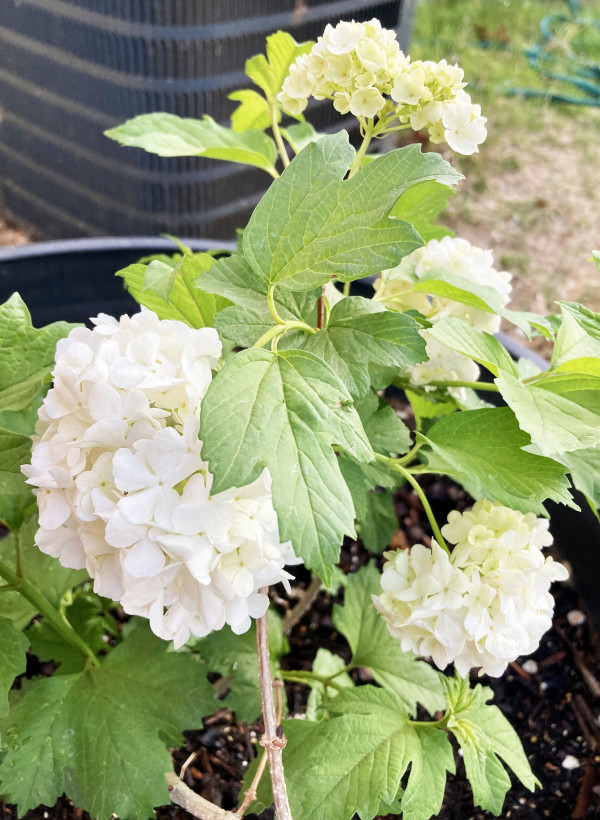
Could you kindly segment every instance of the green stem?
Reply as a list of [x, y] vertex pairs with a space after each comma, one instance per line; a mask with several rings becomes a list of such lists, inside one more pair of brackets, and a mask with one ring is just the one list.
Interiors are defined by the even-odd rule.
[[37, 611], [45, 617], [58, 634], [62, 636], [66, 642], [79, 651], [87, 660], [86, 666], [99, 667], [99, 661], [91, 649], [83, 640], [67, 620], [37, 588], [25, 578], [20, 576], [11, 568], [0, 561], [0, 575], [13, 586], [13, 588], [33, 605]]
[[255, 348], [262, 348], [270, 341], [285, 333], [286, 329], [286, 326], [277, 324], [268, 329], [254, 344], [252, 347]]
[[267, 299], [269, 310], [273, 319], [277, 324], [284, 325], [285, 321], [279, 315], [276, 308], [274, 298], [274, 284], [269, 289], [267, 293]]
[[420, 499], [436, 540], [439, 545], [450, 555], [450, 551], [442, 535], [428, 500], [423, 490], [411, 473], [405, 467], [400, 464], [398, 459], [385, 456], [379, 453], [375, 453], [375, 460], [385, 464], [391, 469], [401, 474], [413, 488]]
[[374, 135], [374, 131], [368, 125], [365, 130], [363, 141], [349, 170], [348, 178], [351, 178], [360, 169], [364, 156], [365, 156], [371, 141]]
[[271, 103], [270, 110], [270, 114], [271, 126], [273, 134], [285, 169], [289, 166], [290, 162], [277, 120], [277, 106]]
[[421, 726], [429, 728], [434, 727], [445, 728], [447, 720], [447, 715], [444, 715], [444, 717], [438, 720], [434, 721], [422, 721], [408, 719], [409, 726]]
[[269, 341], [276, 342], [280, 336], [289, 330], [294, 329], [300, 329], [312, 335], [317, 331], [309, 325], [299, 320], [291, 320], [282, 324], [275, 324], [265, 332], [253, 346], [255, 348], [260, 348], [267, 344]]
[[381, 130], [378, 130], [377, 136], [379, 137], [386, 136], [390, 134], [411, 128], [410, 122], [405, 124], [403, 124], [390, 128], [385, 128]]
[[425, 443], [421, 441], [415, 444], [402, 458], [395, 459], [395, 463], [400, 465], [405, 466], [409, 464], [415, 459], [416, 455], [421, 448]]
[[425, 387], [433, 386], [434, 387], [462, 387], [471, 388], [478, 391], [499, 392], [498, 388], [495, 384], [486, 382], [467, 381], [459, 380], [455, 381], [435, 380], [426, 383]]
[[344, 297], [346, 297], [350, 296], [350, 292], [351, 282], [349, 281], [344, 283], [343, 288], [343, 293]]
[[316, 674], [308, 671], [296, 670], [284, 671], [280, 672], [282, 679], [286, 681], [309, 685], [311, 681], [320, 683], [324, 686], [330, 687], [337, 690], [341, 690], [343, 687], [332, 679], [336, 676], [329, 677]]
[[16, 573], [18, 577], [22, 577], [21, 549], [20, 548], [20, 530], [14, 530], [13, 533], [15, 552], [15, 557]]

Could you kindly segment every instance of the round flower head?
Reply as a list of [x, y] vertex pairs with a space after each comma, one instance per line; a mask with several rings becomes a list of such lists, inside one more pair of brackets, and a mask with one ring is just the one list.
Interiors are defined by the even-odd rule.
[[450, 65], [444, 60], [437, 63], [417, 61], [413, 62], [401, 52], [394, 31], [383, 28], [377, 19], [364, 23], [342, 21], [335, 26], [328, 25], [309, 53], [299, 56], [291, 67], [278, 98], [286, 111], [297, 118], [306, 108], [309, 98], [332, 100], [334, 107], [342, 114], [352, 114], [364, 122], [376, 118], [386, 122], [382, 128], [395, 127], [400, 123], [417, 130], [427, 129], [433, 142], [445, 141], [458, 153], [473, 154], [486, 137], [485, 121], [479, 106], [471, 104], [470, 97], [464, 91], [463, 72], [457, 65]]
[[[435, 270], [445, 271], [454, 277], [495, 289], [502, 305], [509, 303], [512, 276], [508, 272], [496, 270], [493, 266], [493, 252], [473, 246], [465, 239], [447, 236], [439, 240], [431, 240], [424, 246], [403, 258], [397, 267], [383, 272], [375, 284], [376, 293], [374, 298], [385, 303], [389, 308], [401, 310], [417, 309], [433, 324], [446, 317], [458, 318], [476, 330], [493, 334], [499, 330], [501, 321], [499, 316], [438, 296], [428, 298], [423, 294], [410, 293], [411, 286], [429, 272]], [[479, 367], [470, 359], [435, 340], [425, 331], [420, 332], [427, 342], [428, 362], [415, 366], [408, 366], [402, 372], [414, 384], [420, 386], [436, 380], [460, 380], [473, 381], [478, 378]], [[451, 388], [457, 399], [461, 400], [461, 389]]]
[[212, 476], [201, 456], [202, 443], [198, 438], [200, 406], [222, 349], [215, 329], [193, 329], [177, 321], [162, 321], [150, 310], [118, 320], [100, 314], [93, 330], [78, 327], [57, 345], [54, 383], [40, 410], [31, 464], [22, 467], [29, 483], [37, 487], [40, 526], [35, 541], [41, 550], [58, 558], [65, 567], [86, 568], [94, 580], [95, 592], [120, 602], [127, 613], [148, 617], [154, 633], [181, 646], [191, 634], [202, 636], [228, 623], [236, 633], [249, 629], [251, 617], [262, 616], [269, 602], [258, 588], [289, 579], [283, 564], [297, 560], [288, 544], [280, 544], [277, 519], [272, 503], [270, 477], [267, 470], [247, 487], [211, 494]]
[[564, 566], [543, 555], [542, 549], [552, 543], [547, 521], [530, 513], [525, 515], [488, 500], [481, 500], [467, 513], [451, 512], [441, 534], [455, 545], [450, 556], [433, 540], [431, 550], [416, 544], [410, 551], [386, 552], [382, 578], [382, 594], [372, 599], [384, 618], [391, 634], [401, 640], [402, 648], [433, 659], [441, 670], [452, 661], [460, 675], [465, 676], [473, 666], [492, 676], [500, 676], [511, 661], [536, 649], [543, 634], [551, 627], [554, 602], [549, 590], [552, 581], [564, 580], [569, 576]]

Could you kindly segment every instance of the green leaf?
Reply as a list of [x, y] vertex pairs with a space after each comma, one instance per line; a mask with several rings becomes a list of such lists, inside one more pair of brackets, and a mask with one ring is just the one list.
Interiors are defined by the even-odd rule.
[[438, 815], [442, 806], [446, 783], [446, 772], [455, 773], [455, 766], [453, 750], [445, 733], [433, 727], [419, 726], [417, 735], [420, 744], [414, 748], [409, 779], [401, 801], [402, 816], [403, 820], [427, 820]]
[[[41, 589], [53, 605], [59, 606], [63, 593], [89, 578], [85, 570], [75, 570], [62, 567], [57, 559], [41, 552], [33, 541], [38, 527], [37, 519], [34, 515], [20, 529], [16, 537], [14, 532], [0, 540], [0, 561], [16, 571], [16, 562], [15, 537], [19, 539], [22, 573], [27, 579]], [[37, 613], [34, 607], [16, 591], [6, 590], [0, 594], [0, 615], [11, 619], [17, 628], [24, 628]]]
[[4, 430], [0, 428], [0, 519], [12, 530], [18, 529], [26, 518], [37, 506], [30, 486], [25, 483], [25, 478], [20, 469], [22, 464], [30, 462], [32, 442], [30, 437]]
[[474, 498], [487, 497], [522, 512], [545, 513], [543, 502], [548, 499], [574, 507], [564, 467], [552, 460], [521, 449], [530, 445], [530, 437], [521, 430], [513, 412], [508, 407], [465, 411], [443, 418], [430, 428], [426, 435], [418, 434], [418, 438], [428, 444], [433, 449], [420, 451], [431, 470], [445, 472], [444, 466], [448, 467], [453, 476], [466, 485]]
[[[27, 693], [13, 708], [8, 716], [0, 721], [1, 738], [8, 748], [0, 766], [0, 792], [7, 801], [17, 804], [20, 816], [39, 805], [52, 806], [66, 789], [69, 772], [67, 768], [73, 761], [73, 731], [69, 721], [68, 707], [71, 693], [79, 676], [56, 676], [36, 680]], [[36, 763], [35, 776], [22, 776], [30, 771], [32, 760]]]
[[457, 410], [457, 405], [454, 399], [449, 396], [444, 396], [443, 401], [436, 397], [436, 393], [418, 393], [414, 391], [406, 390], [406, 396], [411, 405], [415, 418], [417, 430], [421, 431], [423, 427], [423, 421], [451, 414]]
[[[216, 261], [211, 255], [203, 253], [192, 255], [186, 254], [174, 269], [168, 271], [166, 265], [162, 266], [162, 285], [157, 284], [158, 290], [154, 286], [150, 287], [149, 282], [154, 278], [149, 276], [152, 266], [163, 265], [156, 261], [147, 266], [137, 263], [118, 271], [116, 275], [123, 277], [128, 290], [138, 303], [155, 312], [160, 319], [173, 319], [181, 321], [194, 328], [213, 327], [215, 314], [230, 303], [220, 297], [204, 292], [198, 283], [202, 276]], [[153, 271], [159, 271], [156, 266]]]
[[446, 208], [449, 198], [454, 195], [454, 191], [449, 187], [434, 180], [427, 180], [415, 186], [404, 193], [389, 213], [392, 218], [402, 219], [410, 223], [426, 242], [431, 240], [453, 235], [452, 231], [442, 226], [434, 224], [433, 220]]
[[66, 336], [75, 325], [64, 322], [57, 322], [38, 329], [33, 327], [30, 314], [19, 294], [15, 293], [0, 308], [0, 411], [19, 410], [27, 407], [39, 392], [45, 379], [54, 365], [56, 344], [62, 338]]
[[365, 516], [357, 521], [357, 531], [360, 539], [368, 551], [378, 553], [389, 547], [393, 536], [398, 527], [398, 519], [396, 515], [392, 496], [387, 492], [368, 492], [366, 498], [367, 510]]
[[553, 330], [551, 322], [544, 317], [530, 312], [513, 311], [504, 307], [500, 294], [495, 288], [478, 284], [443, 269], [432, 269], [422, 276], [413, 286], [411, 292], [420, 293], [425, 293], [458, 302], [485, 312], [497, 314], [521, 329], [528, 339], [532, 337], [531, 325], [549, 339], [553, 339]]
[[148, 152], [166, 157], [198, 156], [241, 163], [254, 166], [273, 174], [277, 156], [277, 150], [274, 141], [260, 130], [251, 130], [238, 133], [220, 125], [207, 114], [201, 119], [182, 118], [172, 114], [158, 112], [139, 115], [114, 128], [104, 132], [106, 136], [125, 146], [142, 148]]
[[270, 187], [257, 206], [244, 233], [243, 252], [251, 266], [270, 283], [284, 282], [293, 290], [308, 290], [324, 284], [333, 277], [349, 281], [395, 266], [401, 258], [423, 244], [422, 240], [409, 223], [388, 219], [389, 212], [402, 193], [425, 179], [438, 179], [453, 185], [460, 176], [435, 153], [421, 154], [416, 145], [393, 151], [378, 158], [349, 179], [343, 179], [356, 153], [348, 141], [348, 134], [343, 131], [308, 145]]
[[346, 638], [352, 651], [352, 663], [356, 666], [368, 668], [377, 682], [387, 690], [400, 698], [411, 714], [416, 713], [416, 704], [420, 703], [432, 713], [444, 707], [444, 701], [439, 674], [426, 663], [416, 659], [412, 653], [402, 651], [399, 641], [391, 636], [383, 620], [372, 603], [372, 596], [381, 593], [380, 575], [374, 564], [369, 564], [348, 577], [343, 606], [335, 605], [333, 611], [333, 623]]
[[29, 646], [29, 642], [22, 632], [13, 625], [12, 621], [0, 616], [0, 717], [4, 716], [9, 712], [8, 693], [16, 677], [25, 672], [26, 664], [26, 658], [25, 654]]
[[[201, 661], [190, 654], [169, 652], [167, 643], [155, 638], [145, 626], [136, 629], [108, 656], [102, 666], [79, 674], [43, 678], [35, 682], [0, 726], [8, 749], [0, 767], [0, 788], [8, 800], [17, 804], [20, 815], [40, 804], [53, 805], [63, 791], [97, 820], [108, 820], [113, 813], [135, 820], [145, 820], [152, 815], [154, 807], [168, 803], [168, 792], [164, 775], [172, 766], [168, 747], [181, 744], [181, 731], [199, 726], [203, 715], [211, 712], [214, 706], [212, 688], [204, 676]], [[35, 777], [23, 777], [23, 772], [30, 770], [32, 760], [36, 761]]]
[[600, 509], [600, 448], [582, 449], [560, 456], [561, 463], [565, 465], [571, 476], [574, 486], [584, 494], [596, 509]]
[[300, 122], [281, 129], [282, 134], [292, 147], [296, 155], [304, 148], [311, 143], [315, 142], [322, 138], [324, 134], [316, 131], [312, 125], [308, 122]]
[[[347, 672], [340, 672], [346, 667], [343, 659], [323, 648], [319, 648], [313, 664], [312, 670], [315, 674], [327, 677], [335, 675], [335, 682], [339, 687], [348, 688], [353, 688], [355, 684]], [[319, 720], [323, 717], [325, 706], [325, 685], [319, 681], [307, 681], [311, 687], [306, 709], [306, 719], [311, 720]], [[327, 700], [336, 696], [339, 690], [328, 686], [327, 693]]]
[[447, 727], [455, 736], [461, 747], [467, 775], [472, 787], [475, 805], [490, 811], [498, 816], [502, 810], [505, 795], [510, 786], [510, 780], [499, 758], [509, 766], [524, 786], [532, 792], [539, 783], [532, 772], [518, 736], [508, 721], [496, 706], [487, 704], [493, 696], [492, 690], [478, 684], [470, 691], [468, 680], [457, 677], [444, 679], [448, 706]]
[[594, 312], [577, 303], [560, 301], [563, 320], [557, 334], [552, 356], [551, 368], [556, 368], [570, 361], [590, 357], [598, 359], [600, 355], [600, 314]]
[[380, 397], [370, 390], [357, 406], [357, 410], [368, 438], [374, 450], [383, 454], [395, 456], [405, 454], [410, 448], [412, 444], [410, 430], [398, 416], [393, 408], [384, 397]]
[[383, 470], [378, 462], [367, 464], [361, 463], [343, 454], [339, 454], [338, 461], [338, 466], [351, 495], [357, 520], [362, 520], [366, 517], [368, 510], [368, 492], [378, 486], [392, 488], [398, 485], [399, 473]]
[[204, 443], [203, 455], [215, 477], [213, 492], [250, 483], [257, 478], [265, 467], [269, 468], [273, 482], [273, 500], [282, 540], [291, 540], [298, 555], [327, 582], [339, 554], [339, 548], [344, 534], [354, 535], [354, 507], [330, 445], [337, 444], [363, 460], [371, 460], [372, 452], [349, 394], [333, 370], [319, 358], [305, 351], [282, 351], [277, 354], [260, 349], [241, 351], [226, 364], [212, 382], [203, 400], [200, 436]]
[[[389, 803], [398, 795], [402, 778], [412, 761], [418, 774], [409, 776], [408, 788], [419, 789], [410, 783], [423, 772], [422, 760], [435, 748], [435, 763], [441, 767], [442, 777], [427, 783], [431, 792], [428, 799], [432, 804], [441, 804], [445, 783], [444, 765], [453, 771], [451, 747], [443, 731], [432, 727], [425, 730], [427, 738], [423, 747], [421, 727], [410, 726], [401, 699], [395, 694], [368, 685], [342, 691], [328, 702], [332, 718], [318, 723], [307, 721], [285, 721], [283, 726], [288, 742], [283, 754], [292, 813], [304, 820], [351, 820], [355, 813], [363, 820], [371, 820], [378, 811], [382, 801]], [[412, 814], [412, 820], [422, 820], [429, 815]]]
[[309, 52], [314, 44], [312, 41], [297, 43], [289, 33], [282, 31], [278, 31], [267, 38], [266, 55], [255, 55], [246, 61], [245, 70], [247, 76], [258, 86], [262, 89], [270, 102], [276, 103], [276, 96], [281, 90], [283, 83], [289, 72], [290, 65], [295, 61], [297, 57]]
[[[104, 603], [101, 598], [88, 590], [78, 589], [64, 596], [70, 600], [63, 610], [65, 617], [96, 655], [101, 650], [111, 650], [110, 646], [104, 639], [107, 635], [118, 636], [114, 619], [106, 611], [106, 604], [114, 606], [113, 601]], [[32, 652], [42, 661], [53, 661], [60, 664], [56, 674], [72, 674], [83, 670], [86, 664], [86, 659], [81, 652], [65, 642], [62, 638], [44, 618], [30, 626], [26, 633], [31, 643]]]
[[158, 260], [152, 260], [147, 266], [144, 273], [143, 288], [144, 291], [149, 291], [161, 298], [164, 302], [168, 302], [170, 293], [173, 287], [176, 275], [177, 268]]
[[[266, 99], [255, 91], [251, 89], [244, 89], [235, 91], [228, 95], [228, 99], [240, 103], [231, 116], [232, 129], [236, 132], [244, 132], [250, 130], [258, 130], [263, 131], [270, 126], [270, 110], [269, 105]], [[281, 118], [280, 110], [277, 110], [277, 121], [279, 122]]]
[[[219, 261], [199, 279], [204, 289], [234, 303], [234, 307], [223, 310], [216, 316], [215, 325], [221, 335], [240, 346], [251, 347], [274, 323], [267, 301], [268, 282], [253, 270], [242, 255], [236, 254]], [[274, 302], [279, 316], [284, 320], [300, 320], [312, 326], [316, 325], [317, 317], [317, 303], [322, 289], [306, 292], [293, 292], [283, 288], [277, 288], [274, 292]]]
[[548, 374], [535, 383], [526, 385], [506, 372], [495, 381], [503, 397], [516, 416], [521, 428], [530, 434], [532, 442], [542, 454], [551, 457], [559, 457], [565, 453], [597, 446], [600, 442], [600, 378]]
[[[221, 674], [229, 684], [229, 691], [225, 699], [214, 703], [213, 710], [222, 706], [228, 707], [236, 714], [237, 720], [250, 723], [254, 722], [261, 713], [262, 706], [258, 667], [256, 639], [256, 626], [254, 620], [251, 627], [246, 633], [235, 635], [228, 626], [194, 643], [194, 648], [207, 664], [209, 670]], [[270, 661], [272, 678], [278, 674], [280, 658], [289, 652], [289, 645], [281, 630], [281, 620], [275, 611], [271, 609], [268, 618]]]
[[375, 363], [379, 365], [400, 368], [408, 364], [416, 364], [426, 359], [425, 344], [419, 333], [419, 325], [409, 316], [388, 310], [379, 303], [358, 296], [345, 298], [333, 307], [327, 326], [310, 337], [303, 348], [325, 359], [339, 375], [354, 398], [362, 398], [368, 391], [370, 386], [369, 363]]
[[493, 335], [475, 330], [459, 318], [443, 318], [426, 332], [438, 341], [459, 352], [473, 359], [484, 366], [498, 377], [500, 369], [517, 376], [517, 369], [509, 353]]

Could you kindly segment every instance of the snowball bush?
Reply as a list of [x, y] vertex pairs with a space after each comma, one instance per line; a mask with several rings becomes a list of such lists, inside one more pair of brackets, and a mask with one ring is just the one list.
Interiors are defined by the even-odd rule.
[[250, 619], [265, 613], [269, 598], [258, 589], [291, 578], [283, 568], [285, 560], [295, 560], [289, 545], [280, 543], [277, 518], [272, 503], [268, 470], [248, 486], [211, 495], [212, 476], [200, 455], [202, 443], [198, 438], [200, 405], [222, 350], [215, 329], [192, 329], [178, 321], [160, 319], [149, 310], [117, 320], [103, 314], [94, 319], [94, 330], [78, 327], [58, 343], [53, 385], [40, 409], [31, 464], [23, 467], [29, 483], [37, 487], [40, 527], [35, 540], [41, 550], [60, 559], [63, 566], [87, 569], [99, 594], [119, 601], [127, 613], [148, 617], [154, 633], [181, 646], [191, 634], [202, 636], [228, 623], [236, 633], [248, 630]]
[[[432, 240], [403, 259], [397, 267], [383, 272], [374, 285], [376, 293], [374, 298], [390, 308], [400, 310], [418, 309], [433, 325], [444, 318], [451, 317], [460, 319], [474, 329], [492, 334], [500, 329], [501, 317], [494, 313], [483, 311], [450, 299], [437, 296], [429, 298], [421, 293], [410, 293], [411, 286], [431, 271], [439, 270], [470, 283], [495, 289], [499, 304], [505, 306], [510, 300], [512, 274], [505, 271], [498, 271], [493, 267], [493, 252], [476, 247], [463, 238], [446, 236], [439, 240]], [[461, 381], [477, 381], [479, 374], [479, 367], [472, 359], [455, 351], [433, 338], [424, 330], [420, 333], [426, 341], [427, 361], [421, 364], [404, 368], [403, 373], [416, 387], [438, 380]], [[464, 398], [464, 391], [452, 387], [450, 392], [458, 399]]]
[[443, 536], [455, 545], [450, 555], [433, 539], [431, 549], [418, 543], [409, 550], [386, 551], [381, 583], [383, 592], [372, 600], [386, 621], [390, 633], [401, 640], [402, 648], [433, 659], [442, 670], [452, 661], [460, 675], [465, 676], [472, 667], [479, 667], [481, 672], [497, 677], [504, 672], [509, 662], [536, 649], [543, 634], [551, 627], [554, 604], [549, 588], [553, 581], [567, 579], [568, 573], [564, 566], [543, 555], [542, 549], [552, 543], [547, 521], [532, 514], [523, 514], [488, 500], [479, 500], [468, 513], [451, 512], [442, 531]]
[[430, 61], [411, 61], [400, 49], [394, 31], [383, 28], [377, 19], [364, 23], [342, 21], [334, 27], [329, 25], [308, 54], [300, 55], [291, 67], [278, 98], [285, 110], [297, 117], [305, 110], [310, 97], [331, 99], [335, 108], [342, 114], [350, 113], [361, 119], [394, 119], [416, 130], [426, 129], [432, 142], [446, 141], [454, 151], [468, 155], [476, 152], [487, 134], [480, 107], [471, 103], [470, 96], [464, 91], [463, 72], [457, 65], [449, 65], [444, 59], [437, 63]]

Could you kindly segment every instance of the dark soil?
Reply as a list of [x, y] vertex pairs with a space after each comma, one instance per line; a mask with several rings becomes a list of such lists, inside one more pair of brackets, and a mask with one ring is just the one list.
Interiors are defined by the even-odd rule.
[[[524, 820], [600, 818], [600, 644], [575, 590], [568, 585], [556, 585], [555, 623], [534, 655], [513, 664], [502, 679], [477, 679], [494, 689], [495, 701], [519, 733], [534, 771], [544, 787], [532, 794], [515, 781], [506, 799], [502, 817]], [[204, 729], [186, 733], [186, 746], [173, 752], [176, 772], [187, 762], [184, 781], [204, 797], [228, 810], [236, 807], [239, 788], [249, 761], [254, 757], [261, 726], [238, 724], [230, 710], [222, 709], [205, 721]], [[349, 647], [333, 626], [331, 614], [333, 604], [342, 598], [323, 592], [290, 635], [291, 655], [284, 659], [284, 665], [293, 663], [294, 668], [309, 668], [318, 648], [323, 646], [349, 660]], [[398, 493], [396, 504], [400, 527], [392, 544], [399, 549], [420, 541], [428, 544], [429, 532], [416, 494], [403, 488]], [[457, 754], [457, 775], [449, 777], [444, 805], [438, 820], [483, 820], [494, 815], [474, 808], [462, 764]], [[431, 481], [426, 489], [439, 521], [452, 509], [463, 509], [472, 503], [461, 488], [442, 478]], [[40, 808], [25, 814], [25, 820], [89, 820], [64, 797], [54, 808]], [[353, 572], [372, 557], [358, 542], [347, 541], [342, 552], [341, 566], [345, 573]], [[299, 684], [287, 684], [289, 714], [303, 712], [308, 690]], [[176, 805], [157, 809], [158, 820], [182, 820], [190, 816]], [[15, 810], [0, 803], [1, 820], [18, 820]], [[292, 605], [277, 590], [273, 600], [282, 613]], [[273, 820], [272, 809], [259, 815], [246, 815], [252, 820]], [[310, 576], [302, 569], [297, 572], [299, 582], [307, 584]], [[367, 676], [356, 677], [356, 682], [367, 682]]]

